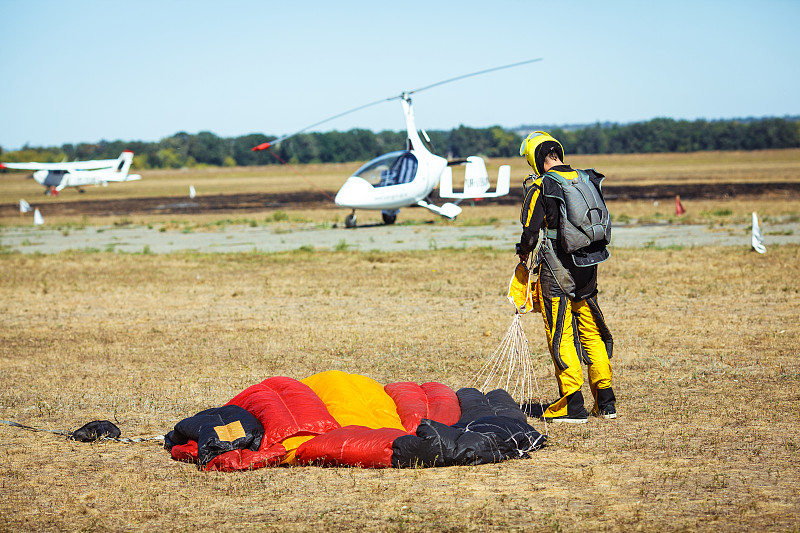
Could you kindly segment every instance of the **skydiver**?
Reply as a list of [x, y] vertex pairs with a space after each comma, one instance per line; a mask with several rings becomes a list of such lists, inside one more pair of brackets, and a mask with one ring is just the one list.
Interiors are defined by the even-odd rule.
[[[565, 150], [557, 140], [545, 132], [534, 132], [523, 141], [520, 151], [535, 172], [525, 180], [525, 196], [521, 212], [522, 234], [515, 251], [523, 263], [527, 261], [530, 253], [537, 248], [540, 227], [545, 233], [535, 263], [539, 274], [535, 293], [542, 314], [560, 396], [557, 401], [547, 404], [532, 404], [529, 409], [529, 415], [551, 422], [586, 423], [588, 418], [581, 389], [583, 384], [582, 359], [587, 365], [591, 392], [595, 401], [591, 414], [607, 419], [616, 419], [615, 397], [612, 387], [612, 369], [609, 359], [612, 354], [613, 340], [597, 300], [597, 264], [608, 257], [607, 245], [610, 234], [605, 204], [602, 198], [601, 183], [604, 177], [590, 168], [581, 174], [563, 162]], [[573, 235], [562, 223], [562, 214], [568, 213], [565, 189], [558, 183], [573, 184], [581, 176], [590, 184], [587, 188], [605, 211], [606, 225], [604, 239], [567, 254], [564, 234]]]

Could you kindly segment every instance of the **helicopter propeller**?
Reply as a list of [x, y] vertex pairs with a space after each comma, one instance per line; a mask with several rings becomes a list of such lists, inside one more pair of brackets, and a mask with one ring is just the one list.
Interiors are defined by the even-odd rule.
[[272, 141], [262, 143], [252, 148], [251, 151], [261, 151], [315, 127], [347, 115], [378, 104], [390, 101], [401, 99], [410, 102], [410, 95], [445, 84], [471, 77], [540, 61], [544, 58], [536, 58], [523, 61], [474, 72], [444, 80], [409, 91], [405, 91], [398, 95], [380, 99], [354, 108], [337, 114], [303, 128], [293, 133], [284, 136]]

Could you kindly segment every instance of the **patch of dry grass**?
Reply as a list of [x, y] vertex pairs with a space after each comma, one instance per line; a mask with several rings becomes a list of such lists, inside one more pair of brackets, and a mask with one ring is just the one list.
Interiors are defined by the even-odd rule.
[[[613, 363], [620, 418], [614, 421], [591, 420], [585, 427], [549, 427], [550, 445], [530, 459], [483, 466], [430, 469], [276, 468], [236, 474], [200, 473], [192, 466], [172, 461], [157, 444], [74, 443], [54, 435], [0, 426], [0, 513], [6, 530], [157, 530], [195, 529], [444, 531], [451, 530], [796, 530], [800, 515], [800, 367], [795, 350], [800, 343], [800, 246], [773, 246], [764, 257], [741, 248], [614, 249], [611, 260], [601, 266], [601, 302], [616, 341]], [[114, 419], [127, 437], [165, 433], [180, 419], [226, 401], [247, 386], [273, 374], [301, 378], [329, 368], [362, 373], [383, 382], [439, 380], [454, 387], [466, 385], [500, 341], [513, 316], [503, 297], [514, 256], [483, 250], [418, 253], [334, 252], [216, 255], [138, 255], [74, 253], [49, 256], [0, 255], [0, 418], [43, 428], [74, 429], [93, 419]], [[539, 317], [524, 317], [541, 386], [551, 395], [556, 389]]]

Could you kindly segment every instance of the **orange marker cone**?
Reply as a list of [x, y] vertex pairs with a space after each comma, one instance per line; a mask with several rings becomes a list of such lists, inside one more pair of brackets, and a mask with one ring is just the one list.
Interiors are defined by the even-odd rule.
[[677, 194], [676, 196], [675, 202], [676, 206], [676, 215], [679, 216], [684, 214], [685, 210], [681, 203], [680, 198]]

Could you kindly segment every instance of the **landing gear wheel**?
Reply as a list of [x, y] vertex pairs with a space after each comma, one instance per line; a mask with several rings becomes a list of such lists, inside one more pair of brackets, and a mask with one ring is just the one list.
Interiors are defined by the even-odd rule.
[[345, 224], [346, 228], [351, 228], [356, 227], [356, 217], [355, 212], [353, 212], [345, 217]]
[[389, 225], [391, 225], [395, 223], [397, 215], [395, 214], [389, 214], [385, 212], [382, 212], [382, 217], [384, 224]]

